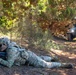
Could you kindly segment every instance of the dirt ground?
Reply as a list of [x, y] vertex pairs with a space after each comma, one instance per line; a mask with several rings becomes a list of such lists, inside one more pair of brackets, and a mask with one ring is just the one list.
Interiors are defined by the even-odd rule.
[[[19, 66], [13, 66], [12, 68], [2, 67], [4, 66], [0, 67], [0, 75], [76, 75], [76, 46], [75, 48], [76, 44], [75, 42], [76, 42], [76, 41], [70, 42], [66, 41], [67, 40], [62, 40], [58, 39], [58, 40], [55, 39], [54, 41], [60, 44], [62, 44], [66, 46], [66, 47], [60, 50], [53, 50], [53, 49], [49, 51], [51, 52], [47, 52], [46, 50], [40, 50], [42, 49], [37, 50], [33, 48], [29, 48], [32, 50], [34, 50], [32, 51], [40, 55], [49, 55], [53, 54], [57, 56], [59, 58], [60, 62], [64, 62], [71, 63], [75, 66], [74, 67], [73, 69], [53, 69], [39, 68], [35, 68], [31, 66], [23, 66], [17, 67]], [[70, 48], [69, 50], [67, 46], [71, 47]]]

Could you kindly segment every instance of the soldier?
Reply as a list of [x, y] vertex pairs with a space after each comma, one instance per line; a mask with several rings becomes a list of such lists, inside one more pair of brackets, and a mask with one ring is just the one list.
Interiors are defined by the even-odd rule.
[[63, 63], [57, 62], [52, 62], [52, 60], [56, 59], [48, 56], [38, 56], [34, 53], [29, 50], [26, 50], [26, 49], [19, 46], [14, 42], [11, 42], [8, 38], [4, 37], [5, 38], [0, 38], [0, 51], [2, 52], [6, 52], [6, 59], [4, 59], [0, 58], [0, 64], [1, 64], [10, 68], [11, 67], [14, 65], [18, 65], [19, 66], [26, 63], [27, 62], [29, 63], [27, 64], [34, 66], [34, 67], [45, 68], [73, 68], [72, 64]]

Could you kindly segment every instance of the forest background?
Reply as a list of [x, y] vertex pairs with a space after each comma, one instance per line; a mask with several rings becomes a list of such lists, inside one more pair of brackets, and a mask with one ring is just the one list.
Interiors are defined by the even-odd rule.
[[58, 46], [53, 42], [52, 38], [54, 38], [51, 36], [56, 36], [61, 38], [65, 38], [63, 37], [66, 36], [67, 31], [72, 25], [72, 20], [76, 14], [76, 0], [0, 0], [0, 33], [1, 31], [0, 36], [5, 36], [3, 35], [9, 36], [10, 39], [15, 41], [19, 44], [23, 46], [26, 42], [27, 46], [33, 45], [31, 46], [34, 46], [39, 47], [47, 49], [51, 49], [49, 48], [53, 47], [58, 49], [60, 47]]

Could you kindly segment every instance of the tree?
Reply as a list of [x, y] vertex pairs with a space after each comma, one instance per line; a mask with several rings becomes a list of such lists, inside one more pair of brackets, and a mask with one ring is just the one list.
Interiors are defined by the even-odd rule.
[[[50, 29], [52, 33], [53, 33], [58, 36], [59, 36], [59, 34], [65, 35], [68, 28], [66, 28], [70, 21], [76, 14], [76, 4], [75, 6], [76, 1], [74, 0], [69, 1], [71, 0], [1, 0], [2, 6], [1, 4], [2, 9], [1, 10], [3, 14], [2, 18], [0, 18], [1, 22], [1, 26], [4, 27], [1, 29], [7, 29], [5, 30], [9, 31], [13, 30], [12, 27], [15, 28], [16, 24], [14, 23], [19, 22], [25, 17], [28, 16], [30, 19], [30, 21], [33, 21], [34, 24], [34, 21], [32, 20], [37, 19], [35, 20], [35, 23], [37, 23], [35, 26], [37, 25], [43, 29], [43, 31], [47, 31], [45, 30]], [[27, 11], [28, 13], [28, 10], [30, 14], [28, 15]], [[19, 25], [18, 26], [19, 28]]]

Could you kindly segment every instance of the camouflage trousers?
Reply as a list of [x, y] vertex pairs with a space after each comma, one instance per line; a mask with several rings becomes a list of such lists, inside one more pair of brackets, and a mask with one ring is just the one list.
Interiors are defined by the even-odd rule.
[[29, 65], [31, 65], [35, 67], [44, 68], [55, 68], [56, 66], [56, 68], [61, 66], [61, 63], [59, 62], [51, 62], [51, 60], [52, 58], [48, 56], [38, 56], [34, 53], [30, 51], [27, 51], [28, 57], [29, 58], [25, 61], [28, 61]]

